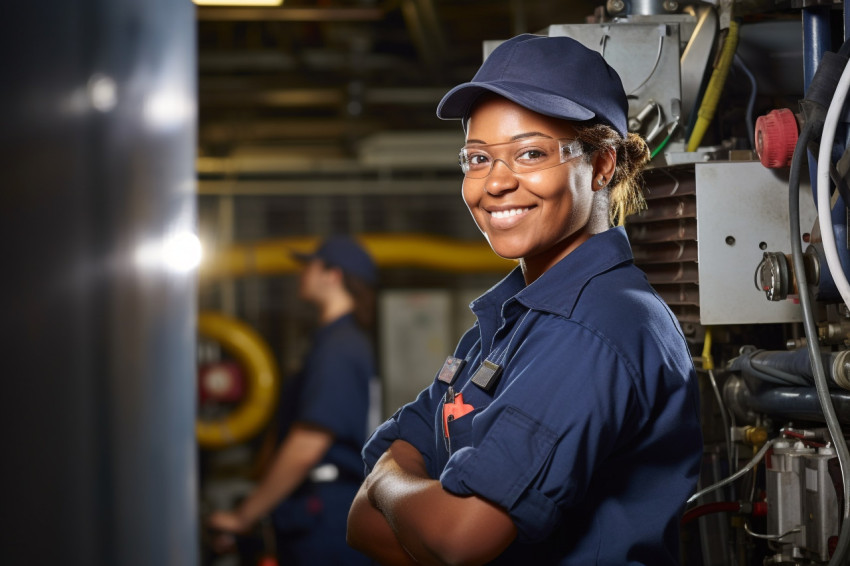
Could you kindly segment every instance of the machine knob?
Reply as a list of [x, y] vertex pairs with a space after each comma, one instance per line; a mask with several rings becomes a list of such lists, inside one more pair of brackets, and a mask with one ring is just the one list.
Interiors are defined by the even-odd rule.
[[784, 254], [776, 252], [765, 252], [762, 260], [757, 267], [755, 277], [756, 288], [765, 293], [767, 299], [771, 301], [778, 301], [786, 299], [793, 284], [791, 280], [792, 274], [788, 260]]
[[784, 168], [790, 166], [793, 154], [798, 138], [798, 134], [796, 118], [791, 110], [786, 108], [782, 108], [771, 111], [767, 115], [758, 117], [755, 127], [755, 143], [757, 153], [762, 164], [768, 168]]

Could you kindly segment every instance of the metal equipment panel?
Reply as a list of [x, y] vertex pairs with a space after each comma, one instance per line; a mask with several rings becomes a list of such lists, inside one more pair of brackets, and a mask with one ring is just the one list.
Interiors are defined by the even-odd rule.
[[[650, 141], [662, 139], [668, 125], [677, 121], [681, 117], [680, 36], [680, 27], [678, 23], [657, 21], [644, 23], [555, 25], [547, 27], [547, 35], [572, 37], [586, 46], [601, 53], [605, 59], [619, 74], [629, 99], [629, 131], [637, 131]], [[668, 149], [672, 150], [683, 149], [678, 139], [671, 139]]]
[[[791, 253], [786, 174], [765, 168], [758, 162], [717, 162], [696, 164], [695, 171], [697, 203], [697, 229], [700, 303], [700, 320], [703, 325], [801, 322], [801, 310], [795, 299], [772, 302], [754, 284], [755, 271], [765, 251]], [[801, 231], [804, 235], [810, 231], [817, 217], [809, 185], [801, 183], [800, 193], [801, 213]]]

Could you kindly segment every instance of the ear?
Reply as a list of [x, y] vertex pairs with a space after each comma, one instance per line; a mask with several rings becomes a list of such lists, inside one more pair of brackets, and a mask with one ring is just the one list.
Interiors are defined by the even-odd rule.
[[608, 186], [616, 168], [616, 151], [611, 147], [605, 147], [595, 151], [592, 162], [593, 168], [592, 187], [594, 191], [600, 190]]

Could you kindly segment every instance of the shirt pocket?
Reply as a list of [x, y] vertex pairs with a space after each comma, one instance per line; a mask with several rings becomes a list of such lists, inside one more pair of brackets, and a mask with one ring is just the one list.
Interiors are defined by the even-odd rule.
[[446, 450], [449, 456], [458, 450], [472, 445], [473, 433], [473, 417], [483, 409], [479, 407], [460, 417], [449, 421], [448, 426], [449, 435], [444, 440]]

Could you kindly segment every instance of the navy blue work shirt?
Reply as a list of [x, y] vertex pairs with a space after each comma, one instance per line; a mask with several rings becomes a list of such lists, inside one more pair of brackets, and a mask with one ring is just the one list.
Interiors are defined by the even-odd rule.
[[352, 314], [347, 314], [316, 330], [300, 372], [287, 381], [282, 391], [279, 412], [280, 440], [285, 437], [293, 423], [307, 423], [330, 431], [334, 435], [333, 443], [317, 465], [333, 464], [339, 473], [335, 480], [318, 482], [307, 479], [272, 511], [273, 524], [278, 535], [277, 546], [281, 564], [366, 564], [368, 560], [345, 543], [345, 528], [348, 511], [363, 478], [363, 463], [359, 453], [366, 439], [370, 399], [370, 383], [377, 375], [372, 344], [366, 332], [360, 328]]
[[[467, 360], [452, 386], [474, 410], [450, 423], [448, 441], [443, 434], [442, 404], [448, 385], [439, 379], [377, 429], [362, 451], [368, 472], [395, 439], [408, 441], [422, 453], [431, 476], [440, 480], [445, 490], [461, 496], [475, 494], [508, 510], [519, 536], [493, 564], [642, 565], [660, 566], [678, 564], [679, 522], [687, 497], [695, 490], [702, 450], [698, 390], [692, 358], [677, 320], [635, 265], [624, 229], [614, 228], [590, 238], [527, 287], [519, 268], [470, 305], [478, 321], [462, 338], [453, 356]], [[469, 381], [485, 359], [500, 365], [503, 372], [491, 394]]]
[[[370, 402], [370, 383], [377, 375], [374, 354], [370, 338], [358, 325], [352, 314], [347, 314], [316, 331], [300, 372], [288, 381], [282, 392], [280, 406], [279, 437], [283, 439], [294, 422], [308, 423], [328, 430], [334, 435], [333, 443], [317, 465], [332, 464], [338, 468], [340, 480], [349, 482], [356, 487], [363, 478], [363, 466], [360, 452], [368, 433], [368, 417]], [[278, 505], [274, 513], [275, 524], [284, 529], [297, 520], [303, 506], [300, 499], [312, 492], [304, 485]], [[343, 511], [347, 516], [347, 505]]]

